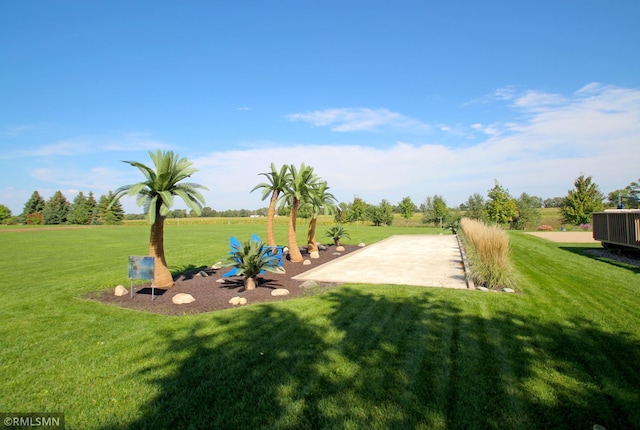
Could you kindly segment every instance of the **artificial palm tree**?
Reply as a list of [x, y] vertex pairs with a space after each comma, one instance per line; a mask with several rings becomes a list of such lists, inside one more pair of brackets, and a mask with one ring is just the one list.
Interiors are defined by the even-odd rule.
[[267, 246], [272, 247], [278, 246], [277, 245], [274, 232], [274, 221], [276, 210], [276, 206], [281, 194], [285, 189], [287, 184], [290, 179], [290, 175], [287, 165], [283, 165], [278, 172], [274, 163], [271, 163], [271, 172], [267, 173], [260, 173], [260, 175], [264, 175], [269, 182], [264, 182], [257, 185], [250, 191], [252, 192], [262, 187], [262, 200], [266, 200], [267, 196], [271, 195], [270, 202], [267, 214], [267, 225], [266, 230]]
[[140, 170], [145, 177], [145, 181], [134, 184], [122, 186], [116, 190], [112, 204], [124, 196], [137, 196], [137, 204], [144, 207], [147, 221], [151, 226], [149, 249], [149, 255], [155, 257], [154, 286], [161, 288], [171, 288], [174, 284], [172, 276], [167, 266], [164, 251], [164, 223], [166, 216], [173, 205], [174, 196], [180, 197], [194, 213], [199, 215], [205, 202], [203, 197], [197, 189], [208, 189], [201, 185], [193, 183], [179, 183], [197, 171], [186, 158], [182, 158], [170, 151], [158, 151], [154, 154], [151, 150], [149, 153], [155, 167], [155, 170], [139, 162], [133, 161], [124, 161]]
[[297, 216], [300, 204], [308, 200], [311, 191], [317, 181], [317, 177], [313, 173], [313, 168], [302, 163], [299, 170], [293, 165], [289, 166], [290, 177], [285, 189], [285, 195], [286, 201], [290, 208], [290, 214], [288, 228], [288, 244], [290, 260], [293, 262], [302, 262], [303, 258], [297, 244], [296, 228]]
[[313, 253], [318, 251], [315, 234], [318, 216], [322, 213], [333, 215], [337, 212], [337, 201], [333, 195], [327, 191], [329, 188], [326, 181], [322, 181], [317, 184], [317, 186], [312, 188], [309, 201], [312, 206], [312, 213], [308, 229], [307, 239], [308, 251], [313, 258]]
[[325, 231], [325, 236], [332, 239], [335, 247], [340, 246], [340, 240], [343, 238], [350, 238], [349, 234], [342, 225], [335, 225]]

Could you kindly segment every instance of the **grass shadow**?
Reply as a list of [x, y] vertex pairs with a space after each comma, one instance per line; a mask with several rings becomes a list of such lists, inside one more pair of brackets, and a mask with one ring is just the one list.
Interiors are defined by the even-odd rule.
[[640, 359], [640, 342], [628, 333], [607, 333], [589, 320], [573, 319], [561, 324], [507, 312], [485, 317], [466, 314], [457, 304], [423, 289], [402, 288], [403, 294], [371, 293], [365, 288], [343, 286], [313, 299], [313, 306], [263, 304], [235, 312], [212, 315], [210, 320], [199, 320], [188, 327], [160, 330], [156, 336], [164, 348], [147, 357], [148, 365], [134, 373], [156, 387], [154, 396], [140, 407], [140, 418], [130, 423], [113, 423], [103, 428], [463, 428], [468, 429], [591, 428], [597, 423], [609, 428], [636, 428], [640, 422], [640, 378], [636, 366]]

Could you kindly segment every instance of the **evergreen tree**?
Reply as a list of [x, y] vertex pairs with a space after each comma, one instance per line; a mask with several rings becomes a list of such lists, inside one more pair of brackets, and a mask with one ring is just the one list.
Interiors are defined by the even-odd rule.
[[88, 195], [86, 203], [88, 211], [88, 224], [93, 224], [91, 225], [97, 224], [97, 202], [94, 195], [92, 191], [90, 191]]
[[119, 200], [114, 201], [114, 195], [112, 191], [109, 191], [108, 195], [102, 195], [99, 200], [97, 207], [97, 223], [100, 224], [110, 225], [121, 224], [124, 217], [124, 211]]
[[73, 200], [68, 217], [68, 222], [72, 224], [88, 225], [93, 223], [94, 219], [94, 215], [96, 207], [96, 203], [92, 193], [87, 196], [80, 192]]
[[603, 203], [604, 197], [596, 184], [592, 182], [592, 177], [581, 175], [574, 182], [574, 189], [569, 190], [565, 203], [561, 210], [564, 222], [576, 225], [591, 223], [593, 212], [603, 211], [604, 207]]
[[486, 204], [487, 217], [489, 221], [503, 225], [512, 223], [518, 216], [518, 211], [516, 201], [510, 195], [508, 190], [502, 187], [496, 180], [492, 189], [488, 191], [488, 195], [489, 199]]
[[23, 212], [27, 224], [43, 224], [43, 218], [42, 213], [44, 209], [45, 205], [45, 200], [41, 196], [37, 190], [32, 193], [32, 195], [25, 205]]
[[8, 222], [12, 215], [10, 210], [7, 206], [0, 204], [0, 224], [4, 224]]
[[62, 224], [66, 223], [70, 208], [70, 205], [66, 198], [61, 191], [56, 191], [50, 199], [46, 201], [42, 214], [44, 224], [53, 225]]

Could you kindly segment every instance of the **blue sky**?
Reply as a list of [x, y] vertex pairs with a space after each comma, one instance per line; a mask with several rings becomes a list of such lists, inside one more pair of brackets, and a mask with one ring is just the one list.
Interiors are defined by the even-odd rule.
[[[340, 201], [351, 201], [355, 194], [376, 205], [384, 198], [395, 204], [408, 195], [417, 204], [440, 193], [454, 207], [476, 192], [486, 195], [496, 179], [516, 197], [525, 192], [545, 198], [565, 195], [579, 174], [591, 175], [604, 193], [623, 187], [640, 178], [640, 1], [454, 1], [450, 2], [390, 1], [186, 1], [25, 1], [3, 2], [0, 22], [0, 201], [18, 215], [35, 189], [47, 199], [60, 189], [70, 201], [80, 191], [101, 194], [143, 179], [138, 170], [120, 161], [133, 160], [151, 164], [148, 151], [172, 150], [194, 162], [199, 170], [191, 179], [209, 188], [205, 203], [216, 210], [264, 207], [258, 192], [250, 193], [270, 164], [311, 164]], [[132, 199], [124, 199], [126, 212], [141, 212]]]

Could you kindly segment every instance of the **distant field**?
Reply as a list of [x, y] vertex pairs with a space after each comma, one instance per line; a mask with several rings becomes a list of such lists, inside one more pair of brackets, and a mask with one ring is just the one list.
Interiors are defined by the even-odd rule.
[[[555, 230], [559, 230], [563, 225], [561, 212], [559, 208], [541, 208], [540, 211], [542, 216], [541, 225], [547, 225], [551, 226]], [[564, 226], [568, 229], [571, 226]]]

